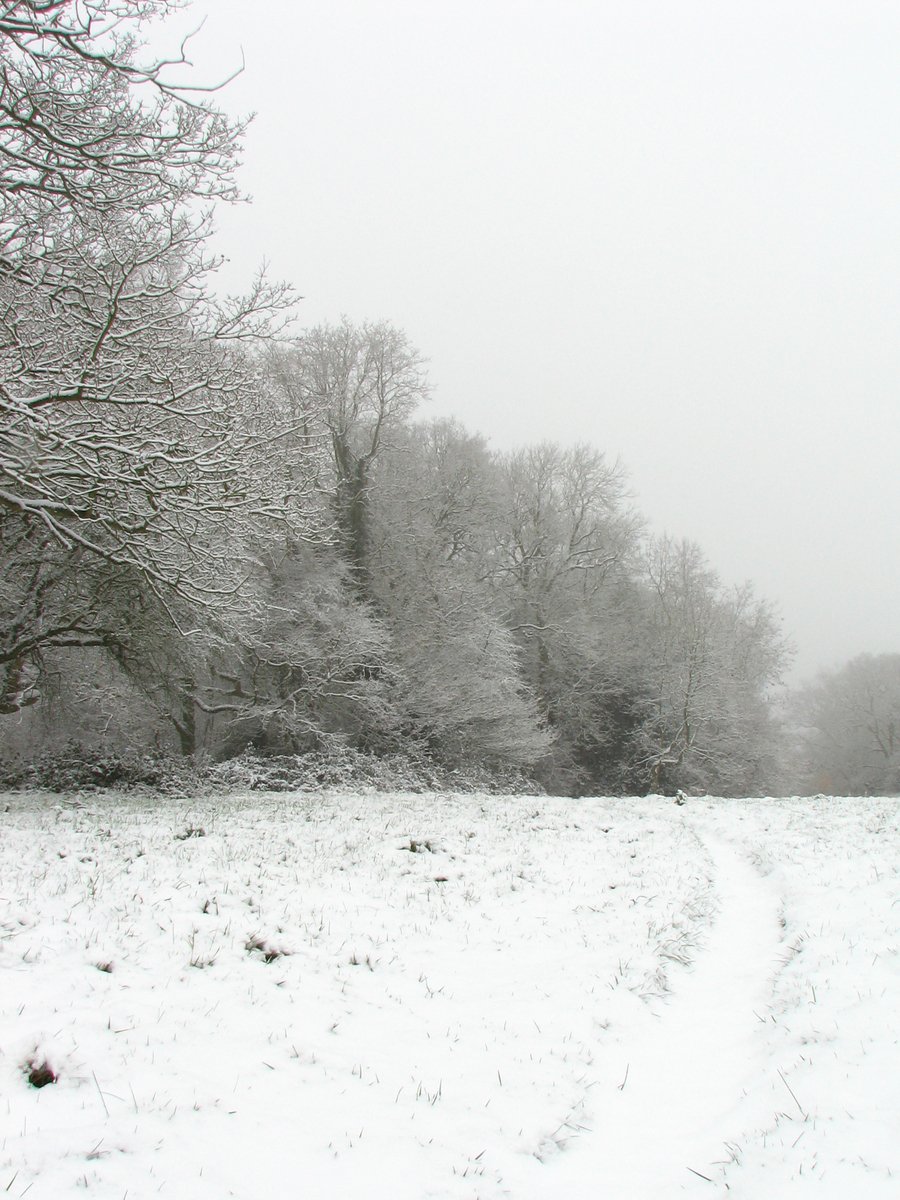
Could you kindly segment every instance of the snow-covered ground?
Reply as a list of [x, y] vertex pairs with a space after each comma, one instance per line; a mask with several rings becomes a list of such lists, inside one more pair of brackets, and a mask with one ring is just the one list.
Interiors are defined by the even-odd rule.
[[[198, 802], [86, 796], [82, 802], [13, 795], [0, 801], [0, 1194], [62, 1200], [87, 1194], [105, 1198], [419, 1200], [426, 1198], [667, 1200], [672, 1196], [891, 1200], [900, 1194], [900, 813], [897, 800], [633, 800], [386, 795], [253, 796]], [[36, 1088], [28, 1074], [45, 1066], [56, 1081]]]

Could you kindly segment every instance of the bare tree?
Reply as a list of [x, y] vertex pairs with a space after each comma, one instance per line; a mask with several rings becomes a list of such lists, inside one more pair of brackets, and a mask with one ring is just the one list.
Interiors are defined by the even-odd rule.
[[359, 582], [365, 583], [371, 535], [370, 497], [373, 467], [382, 449], [398, 432], [428, 392], [423, 361], [403, 332], [386, 323], [355, 325], [345, 319], [338, 326], [326, 325], [309, 330], [299, 339], [288, 363], [298, 404], [306, 411], [318, 412], [328, 434], [332, 453], [334, 513], [343, 548]]
[[183, 6], [180, 0], [4, 0], [0, 5], [0, 193], [4, 197], [1, 250], [11, 263], [24, 248], [36, 248], [41, 233], [72, 212], [118, 213], [169, 207], [191, 197], [237, 198], [232, 176], [242, 128], [198, 96], [214, 87], [179, 86], [178, 67], [186, 63], [184, 51], [169, 60], [147, 56], [140, 43], [144, 25]]
[[175, 7], [167, 0], [21, 0], [0, 4], [0, 551], [9, 582], [0, 601], [8, 634], [0, 650], [7, 673], [6, 708], [35, 697], [29, 683], [47, 646], [111, 645], [113, 597], [143, 589], [174, 616], [173, 599], [204, 606], [229, 602], [247, 571], [247, 549], [293, 518], [295, 535], [304, 535], [300, 483], [272, 448], [278, 434], [262, 410], [261, 377], [254, 346], [275, 333], [289, 298], [285, 289], [258, 279], [247, 296], [216, 300], [209, 283], [218, 262], [206, 250], [210, 219], [193, 201], [236, 196], [232, 176], [241, 130], [207, 102], [173, 86], [168, 74], [178, 61], [141, 61], [141, 25]]
[[663, 536], [650, 542], [645, 563], [650, 602], [647, 615], [646, 710], [635, 744], [636, 774], [651, 790], [670, 791], [677, 787], [714, 789], [728, 794], [743, 793], [764, 786], [774, 753], [777, 732], [768, 697], [769, 689], [778, 682], [789, 652], [770, 604], [756, 598], [748, 585], [730, 590], [723, 587], [696, 544]]
[[405, 571], [430, 577], [469, 568], [474, 576], [483, 577], [493, 546], [500, 508], [499, 475], [484, 437], [471, 433], [455, 420], [440, 419], [411, 425], [393, 435], [374, 475], [371, 548], [375, 560], [381, 559], [389, 575], [399, 569], [399, 560], [406, 557]]
[[802, 689], [794, 699], [794, 709], [803, 733], [802, 746], [801, 787], [841, 794], [895, 794], [900, 792], [900, 654], [860, 655], [837, 670], [824, 673], [813, 683]]
[[217, 304], [202, 293], [204, 230], [186, 220], [108, 217], [89, 229], [81, 220], [62, 245], [38, 258], [29, 274], [0, 275], [0, 366], [4, 382], [0, 415], [0, 502], [6, 510], [32, 516], [58, 544], [138, 568], [152, 586], [171, 586], [197, 601], [234, 586], [234, 544], [241, 522], [280, 518], [286, 496], [271, 493], [268, 448], [246, 419], [255, 399], [256, 367], [235, 343], [260, 331], [253, 324], [280, 299], [261, 284], [247, 301]]
[[535, 692], [557, 738], [552, 760], [547, 763], [549, 786], [578, 791], [585, 786], [612, 786], [619, 730], [626, 701], [632, 647], [625, 606], [641, 523], [629, 505], [623, 467], [589, 446], [562, 447], [545, 442], [497, 459], [500, 499], [494, 547], [485, 564], [506, 623], [516, 637], [526, 680]]
[[601, 587], [607, 574], [622, 563], [633, 548], [639, 521], [626, 505], [626, 478], [620, 462], [609, 462], [602, 453], [584, 444], [568, 448], [545, 442], [502, 457], [499, 463], [506, 495], [502, 526], [497, 531], [498, 550], [495, 573], [510, 580], [521, 591], [535, 598], [547, 598], [566, 581], [575, 580], [583, 594]]
[[371, 593], [393, 636], [394, 653], [404, 684], [405, 727], [410, 737], [425, 743], [440, 757], [520, 766], [532, 764], [546, 754], [552, 742], [533, 694], [522, 676], [517, 645], [500, 618], [485, 571], [493, 546], [494, 520], [498, 511], [497, 472], [484, 441], [454, 422], [438, 421], [413, 426], [394, 435], [373, 473], [368, 581]]

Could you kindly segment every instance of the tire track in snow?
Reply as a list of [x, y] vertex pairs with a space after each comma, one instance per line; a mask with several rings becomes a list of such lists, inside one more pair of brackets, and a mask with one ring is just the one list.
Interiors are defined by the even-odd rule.
[[[735, 1111], [746, 1093], [767, 1071], [767, 1058], [756, 1012], [764, 1012], [779, 949], [778, 898], [774, 890], [731, 845], [710, 835], [703, 838], [713, 858], [720, 910], [691, 968], [671, 972], [673, 994], [654, 1025], [630, 1044], [615, 1046], [604, 1063], [603, 1080], [592, 1092], [591, 1129], [554, 1163], [554, 1193], [575, 1200], [667, 1200], [675, 1194], [724, 1196], [720, 1168], [713, 1164], [727, 1159], [725, 1141], [743, 1127]], [[715, 1188], [700, 1175], [717, 1182]]]

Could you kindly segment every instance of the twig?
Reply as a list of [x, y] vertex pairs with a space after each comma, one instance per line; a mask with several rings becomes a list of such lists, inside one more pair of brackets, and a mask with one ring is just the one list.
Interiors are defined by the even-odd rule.
[[107, 1117], [108, 1119], [110, 1116], [109, 1111], [107, 1106], [95, 1072], [92, 1069], [92, 1075]]
[[623, 1091], [627, 1081], [629, 1073], [630, 1067], [630, 1063], [626, 1065], [626, 1069], [625, 1074], [622, 1081], [618, 1086], [618, 1090]]
[[797, 1105], [798, 1109], [806, 1119], [807, 1115], [799, 1101], [787, 1081], [784, 1075], [780, 1069], [777, 1070], [785, 1086]]
[[710, 1178], [695, 1170], [693, 1168], [687, 1167], [687, 1170], [708, 1182], [713, 1183], [714, 1181]]

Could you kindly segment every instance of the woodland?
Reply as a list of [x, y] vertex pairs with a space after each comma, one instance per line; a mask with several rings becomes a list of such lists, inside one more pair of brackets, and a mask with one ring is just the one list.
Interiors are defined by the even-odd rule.
[[591, 445], [538, 444], [503, 453], [455, 421], [429, 419], [425, 359], [400, 328], [350, 320], [303, 330], [291, 287], [259, 275], [242, 295], [220, 295], [211, 240], [214, 207], [240, 199], [235, 177], [245, 127], [225, 117], [208, 94], [172, 83], [181, 61], [153, 59], [144, 45], [145, 24], [178, 6], [170, 0], [5, 0], [0, 7], [0, 747], [4, 782], [53, 783], [63, 764], [103, 765], [113, 781], [160, 763], [306, 762], [327, 775], [327, 764], [399, 763], [419, 781], [468, 771], [508, 789], [516, 779], [557, 794], [674, 792], [887, 791], [900, 789], [900, 655], [865, 657], [787, 699], [780, 684], [791, 653], [775, 608], [748, 585], [727, 587], [692, 542], [647, 534], [622, 465]]

